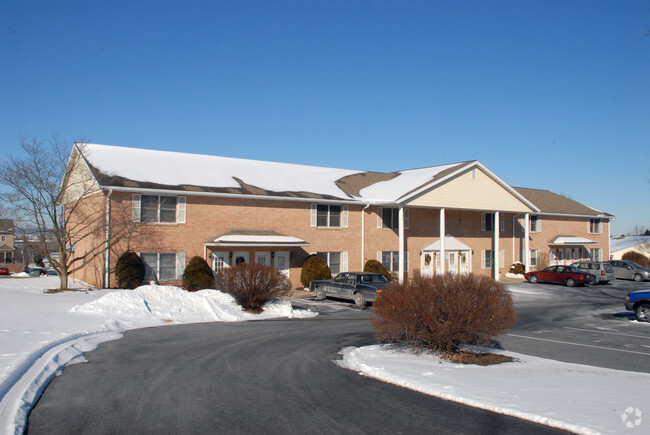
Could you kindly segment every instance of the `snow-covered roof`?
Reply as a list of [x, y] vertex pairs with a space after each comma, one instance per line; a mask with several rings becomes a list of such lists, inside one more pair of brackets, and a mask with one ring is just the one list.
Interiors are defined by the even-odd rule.
[[636, 236], [632, 236], [614, 237], [610, 239], [610, 253], [625, 250], [634, 247], [650, 243], [650, 236], [643, 236], [640, 235]]
[[[471, 250], [471, 248], [456, 238], [450, 235], [445, 235], [445, 251], [464, 251]], [[441, 246], [440, 237], [437, 240], [429, 245], [422, 249], [422, 251], [440, 251], [440, 244]]]
[[283, 235], [272, 230], [231, 230], [205, 241], [207, 246], [245, 246], [268, 247], [274, 247], [278, 246], [289, 247], [308, 246], [311, 244], [300, 238]]
[[597, 243], [589, 239], [583, 237], [569, 236], [559, 236], [549, 243], [549, 245], [593, 245], [597, 244]]
[[396, 172], [386, 173], [262, 161], [234, 158], [93, 144], [77, 144], [90, 169], [101, 186], [108, 187], [183, 190], [191, 192], [205, 192], [302, 198], [312, 198], [378, 202], [394, 202], [407, 193], [432, 181], [443, 172], [463, 165], [458, 163]]

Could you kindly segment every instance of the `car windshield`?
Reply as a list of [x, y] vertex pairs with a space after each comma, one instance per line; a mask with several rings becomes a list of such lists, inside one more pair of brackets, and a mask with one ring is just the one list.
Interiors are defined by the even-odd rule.
[[627, 264], [631, 266], [636, 269], [643, 269], [643, 267], [636, 263], [631, 261], [630, 260]]
[[582, 273], [582, 271], [576, 267], [572, 266], [568, 266], [568, 268], [570, 271], [571, 272], [575, 272]]

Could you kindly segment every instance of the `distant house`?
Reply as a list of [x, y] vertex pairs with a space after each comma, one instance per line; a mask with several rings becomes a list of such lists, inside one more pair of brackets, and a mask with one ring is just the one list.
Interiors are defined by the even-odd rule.
[[[300, 285], [300, 269], [305, 258], [313, 253], [323, 256], [334, 273], [362, 269], [369, 259], [379, 260], [400, 280], [419, 274], [428, 275], [448, 272], [490, 275], [497, 279], [507, 273], [512, 262], [519, 261], [532, 270], [543, 257], [552, 263], [564, 264], [583, 259], [605, 259], [609, 257], [609, 223], [613, 216], [546, 190], [512, 187], [477, 160], [385, 173], [290, 164], [91, 144], [75, 144], [71, 162], [76, 162], [71, 179], [89, 177], [95, 189], [92, 195], [97, 210], [107, 210], [109, 223], [113, 214], [127, 210], [138, 226], [135, 236], [105, 253], [105, 257], [86, 267], [77, 277], [93, 284], [106, 286], [106, 264], [113, 268], [118, 255], [128, 248], [137, 251], [146, 264], [148, 280], [171, 281], [179, 278], [189, 258], [196, 255], [205, 258], [215, 270], [245, 262], [270, 264], [288, 275], [294, 288]], [[84, 243], [76, 244], [76, 253], [84, 252]]]
[[620, 236], [612, 237], [610, 241], [610, 259], [620, 260], [625, 253], [633, 251], [639, 252], [647, 257], [650, 257], [650, 236], [641, 235], [639, 236]]
[[16, 258], [15, 255], [15, 246], [14, 223], [12, 219], [0, 219], [0, 263], [5, 264], [14, 263]]

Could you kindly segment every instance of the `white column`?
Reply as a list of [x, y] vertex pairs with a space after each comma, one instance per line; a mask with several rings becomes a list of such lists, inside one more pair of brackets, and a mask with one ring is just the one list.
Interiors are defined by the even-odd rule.
[[499, 261], [500, 257], [499, 253], [500, 249], [499, 243], [500, 229], [500, 217], [498, 211], [494, 213], [494, 262], [493, 267], [494, 265], [494, 279], [498, 281], [499, 279], [499, 270], [500, 266]]
[[530, 254], [529, 241], [530, 219], [530, 214], [526, 212], [525, 216], [524, 229], [524, 261], [525, 271], [528, 272], [530, 271]]
[[398, 276], [399, 280], [399, 284], [404, 282], [404, 268], [405, 252], [404, 247], [405, 243], [404, 230], [404, 209], [401, 205], [398, 210], [398, 216], [399, 238], [399, 274]]
[[442, 275], [446, 272], [446, 266], [445, 237], [446, 232], [445, 225], [445, 209], [441, 207], [440, 212], [440, 262], [441, 267], [440, 269]]

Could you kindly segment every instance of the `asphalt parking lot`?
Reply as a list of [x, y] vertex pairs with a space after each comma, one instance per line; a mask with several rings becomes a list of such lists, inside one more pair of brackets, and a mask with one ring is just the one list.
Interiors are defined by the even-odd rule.
[[570, 288], [562, 285], [518, 283], [508, 284], [514, 300], [518, 318], [516, 326], [498, 338], [499, 344], [505, 349], [521, 353], [570, 362], [631, 371], [650, 372], [650, 323], [641, 323], [636, 321], [633, 313], [625, 310], [624, 303], [626, 295], [632, 291], [650, 288], [650, 282], [637, 282], [618, 279], [615, 283]]

